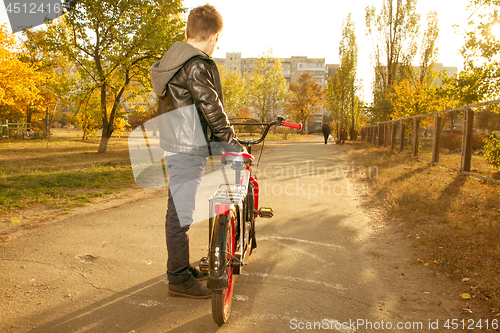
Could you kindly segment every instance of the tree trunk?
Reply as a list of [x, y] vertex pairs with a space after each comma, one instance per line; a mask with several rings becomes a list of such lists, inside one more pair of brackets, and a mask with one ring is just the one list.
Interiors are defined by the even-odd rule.
[[27, 106], [26, 119], [26, 123], [31, 124], [32, 118], [32, 112], [33, 114], [32, 110], [28, 104]]
[[110, 132], [108, 136], [108, 130], [105, 128], [103, 128], [102, 134], [98, 151], [98, 154], [105, 154], [107, 150], [107, 146], [110, 138], [111, 137], [111, 133]]

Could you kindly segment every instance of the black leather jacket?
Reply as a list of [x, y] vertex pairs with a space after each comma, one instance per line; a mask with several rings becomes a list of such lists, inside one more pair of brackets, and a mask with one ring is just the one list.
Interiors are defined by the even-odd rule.
[[[163, 58], [151, 67], [151, 79], [155, 90], [159, 97], [158, 113], [160, 121], [160, 146], [168, 152], [204, 155], [208, 154], [207, 143], [212, 142], [231, 143], [225, 146], [224, 150], [238, 151], [242, 148], [237, 142], [234, 130], [230, 124], [224, 109], [222, 90], [219, 73], [215, 62], [204, 53], [189, 44], [177, 41], [167, 52]], [[215, 154], [220, 153], [220, 146], [219, 151], [210, 153]], [[217, 145], [211, 144], [213, 150]]]

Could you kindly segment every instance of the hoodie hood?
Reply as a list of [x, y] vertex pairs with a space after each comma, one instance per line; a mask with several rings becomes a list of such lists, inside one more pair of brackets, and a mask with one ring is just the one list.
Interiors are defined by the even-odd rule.
[[196, 56], [199, 56], [205, 59], [209, 59], [208, 55], [195, 47], [187, 43], [178, 41], [176, 42], [169, 48], [164, 56], [150, 67], [150, 75], [152, 86], [158, 96], [164, 96], [166, 92], [166, 86], [175, 75], [188, 60]]

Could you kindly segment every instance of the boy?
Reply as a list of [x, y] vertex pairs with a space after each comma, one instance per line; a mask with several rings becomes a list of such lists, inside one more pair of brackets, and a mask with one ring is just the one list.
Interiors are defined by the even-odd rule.
[[225, 150], [239, 151], [242, 149], [224, 111], [221, 82], [216, 64], [210, 57], [215, 49], [223, 27], [222, 17], [213, 6], [207, 4], [192, 10], [189, 15], [185, 34], [186, 42], [177, 42], [173, 44], [160, 61], [156, 62], [151, 68], [151, 81], [154, 89], [159, 97], [159, 115], [174, 115], [164, 127], [160, 126], [160, 147], [172, 154], [167, 157], [167, 164], [171, 170], [169, 182], [169, 194], [165, 227], [166, 231], [168, 258], [167, 265], [167, 275], [169, 282], [169, 295], [196, 298], [211, 298], [211, 291], [201, 284], [193, 274], [199, 273], [189, 265], [189, 242], [187, 234], [192, 220], [196, 192], [200, 184], [204, 166], [209, 153], [214, 153], [211, 142], [225, 143]]

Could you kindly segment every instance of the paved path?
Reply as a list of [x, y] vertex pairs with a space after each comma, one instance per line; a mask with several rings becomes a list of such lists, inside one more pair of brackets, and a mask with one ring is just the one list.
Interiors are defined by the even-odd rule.
[[[257, 225], [258, 247], [236, 280], [230, 321], [220, 329], [212, 321], [210, 300], [194, 300], [168, 297], [164, 274], [166, 257], [163, 226], [166, 200], [164, 191], [156, 198], [138, 201], [124, 206], [79, 216], [70, 216], [27, 231], [0, 247], [0, 332], [245, 332], [309, 331], [379, 332], [390, 323], [394, 332], [429, 332], [429, 322], [439, 320], [440, 330], [447, 319], [462, 318], [463, 303], [449, 281], [429, 268], [418, 264], [412, 255], [410, 241], [394, 226], [379, 219], [362, 184], [353, 178], [352, 168], [359, 172], [364, 167], [350, 161], [339, 146], [323, 144], [319, 141], [285, 145], [265, 152], [260, 169], [262, 205], [274, 207], [275, 217], [268, 220], [259, 220]], [[207, 222], [194, 224], [190, 231], [192, 261], [207, 254]], [[396, 329], [399, 322], [414, 329]]]

